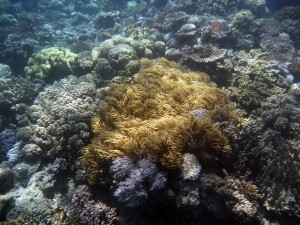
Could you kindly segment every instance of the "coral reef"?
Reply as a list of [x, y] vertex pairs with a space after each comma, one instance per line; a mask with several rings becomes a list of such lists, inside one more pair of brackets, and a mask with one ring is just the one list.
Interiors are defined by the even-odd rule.
[[142, 12], [143, 11], [147, 8], [147, 3], [144, 1], [139, 1], [131, 0], [133, 1], [128, 1], [127, 6], [129, 12], [134, 15], [140, 15]]
[[287, 19], [295, 20], [299, 19], [300, 15], [300, 6], [291, 6], [289, 7], [285, 7], [278, 11], [274, 16], [276, 19], [282, 20], [280, 21]]
[[91, 117], [95, 115], [96, 108], [98, 108], [101, 104], [101, 100], [104, 92], [100, 90], [96, 90], [93, 78], [84, 76], [80, 78], [70, 76], [58, 82], [55, 82], [52, 86], [48, 86], [44, 91], [39, 94], [33, 104], [28, 109], [23, 117], [27, 118], [27, 124], [19, 130], [18, 137], [25, 143], [33, 143], [41, 147], [44, 153], [50, 157], [57, 157], [58, 155], [70, 158], [76, 158], [77, 151], [85, 145], [90, 138], [90, 132], [89, 121]]
[[32, 55], [32, 57], [28, 59], [28, 64], [25, 68], [25, 73], [28, 78], [37, 78], [48, 81], [53, 81], [58, 78], [71, 74], [71, 67], [75, 60], [78, 54], [72, 53], [69, 49], [54, 47], [50, 47], [52, 48], [47, 48], [42, 50], [37, 53]]
[[195, 45], [193, 48], [191, 48], [183, 49], [182, 52], [183, 56], [194, 61], [195, 62], [207, 64], [207, 63], [211, 63], [219, 61], [223, 59], [227, 51], [228, 50], [222, 49], [217, 49], [210, 47], [212, 46], [207, 46], [203, 47]]
[[42, 149], [38, 146], [34, 144], [27, 144], [22, 148], [21, 152], [22, 156], [23, 157], [25, 162], [30, 163], [35, 163], [41, 159], [42, 155]]
[[241, 51], [233, 57], [234, 68], [231, 86], [229, 88], [231, 95], [232, 100], [236, 102], [239, 106], [239, 108], [243, 109], [249, 112], [258, 108], [259, 108], [266, 98], [274, 94], [286, 93], [291, 86], [293, 82], [293, 78], [287, 69], [287, 65], [273, 60], [268, 60], [267, 55], [259, 51], [252, 50], [248, 53]]
[[259, 36], [257, 34], [257, 29], [258, 31], [260, 27], [260, 23], [259, 19], [258, 22], [255, 17], [250, 10], [242, 9], [244, 10], [241, 10], [236, 13], [229, 16], [229, 22], [232, 26], [231, 33], [232, 43], [236, 49], [248, 50], [252, 49], [259, 40], [257, 40]]
[[114, 37], [116, 38], [108, 39], [101, 43], [92, 50], [92, 56], [95, 63], [95, 72], [100, 75], [105, 79], [111, 79], [117, 76], [124, 76], [129, 77], [138, 72], [140, 67], [138, 60], [142, 58], [147, 58], [151, 59], [159, 57], [164, 55], [164, 51], [165, 44], [159, 41], [155, 38], [154, 40], [149, 39], [145, 39], [135, 40], [134, 38]]
[[261, 39], [260, 45], [262, 50], [263, 51], [275, 53], [280, 53], [285, 55], [286, 57], [291, 58], [294, 56], [296, 51], [294, 47], [293, 42], [290, 38], [290, 36], [286, 33], [279, 33], [277, 37], [271, 37], [267, 35]]
[[0, 19], [0, 25], [3, 26], [11, 26], [16, 24], [17, 22], [16, 18], [13, 15], [9, 14], [1, 14]]
[[300, 69], [299, 57], [300, 41], [300, 0], [71, 0], [0, 0], [0, 224], [116, 224], [129, 225], [192, 224], [211, 225], [300, 224], [299, 175], [300, 127], [299, 123]]
[[16, 137], [16, 132], [13, 130], [9, 129], [5, 129], [1, 132], [0, 133], [0, 162], [5, 161], [8, 150], [12, 148], [14, 145], [14, 144], [18, 142], [17, 138]]
[[13, 185], [13, 173], [9, 165], [7, 164], [1, 163], [0, 166], [0, 193], [1, 195], [6, 193], [10, 190], [12, 189]]
[[114, 27], [115, 24], [119, 16], [120, 12], [116, 11], [117, 12], [101, 12], [97, 14], [95, 19], [95, 23], [94, 25], [96, 29], [105, 29]]
[[256, 14], [259, 16], [263, 16], [266, 15], [266, 9], [265, 11], [266, 4], [265, 0], [210, 0], [206, 1], [202, 0], [197, 0], [198, 9], [197, 12], [198, 14], [203, 13], [209, 13], [213, 15], [224, 16], [232, 15], [237, 12], [241, 9], [247, 9]]
[[[26, 111], [26, 104], [30, 104], [34, 99], [43, 86], [41, 82], [31, 82], [27, 79], [20, 76], [13, 76], [6, 78], [0, 78], [0, 130], [7, 128], [12, 129], [16, 129], [14, 128], [17, 124], [22, 125], [22, 119], [17, 117], [16, 113], [20, 113]], [[7, 152], [10, 148], [2, 150], [0, 146], [0, 160], [2, 157], [3, 151]]]
[[197, 180], [200, 176], [201, 170], [201, 166], [196, 156], [192, 154], [188, 153], [184, 153], [186, 154], [183, 154], [183, 161], [181, 165], [181, 176], [184, 181], [192, 181]]
[[241, 7], [251, 10], [251, 12], [257, 16], [262, 17], [266, 16], [268, 12], [266, 9], [266, 0], [244, 0], [242, 1], [241, 2]]
[[[254, 217], [258, 212], [259, 206], [257, 201], [259, 197], [258, 189], [253, 183], [247, 182], [242, 179], [236, 179], [232, 177], [227, 177], [224, 179], [214, 174], [206, 174], [201, 177], [201, 189], [200, 193], [202, 206], [208, 210], [209, 212], [213, 214], [215, 218], [222, 221], [227, 224], [236, 223], [236, 222], [246, 224], [259, 224], [258, 219]], [[230, 217], [233, 213], [235, 217], [231, 218]], [[214, 194], [206, 194], [211, 192]]]
[[8, 109], [14, 105], [22, 103], [30, 103], [41, 89], [42, 85], [39, 83], [33, 83], [22, 77], [14, 77], [10, 78], [4, 78], [0, 79], [0, 91], [1, 89], [0, 98], [0, 103], [1, 109], [0, 111], [4, 110], [5, 108]]
[[116, 213], [116, 209], [108, 206], [99, 199], [92, 191], [88, 186], [84, 185], [80, 185], [76, 189], [72, 199], [72, 206], [68, 211], [68, 215], [70, 222], [74, 223], [75, 221], [81, 224], [92, 225], [105, 224], [110, 225], [117, 224], [118, 218]]
[[114, 178], [117, 183], [117, 187], [114, 193], [114, 197], [118, 198], [118, 201], [126, 203], [128, 207], [134, 208], [139, 206], [144, 205], [148, 198], [149, 192], [155, 192], [162, 189], [166, 186], [167, 179], [165, 173], [159, 171], [154, 161], [151, 157], [147, 157], [139, 160], [135, 163], [130, 157], [125, 156], [123, 157], [114, 159], [110, 168]]
[[21, 156], [21, 146], [22, 146], [20, 141], [17, 142], [13, 145], [11, 149], [9, 149], [6, 155], [8, 161], [11, 162], [15, 163], [16, 162], [20, 160]]
[[8, 0], [1, 0], [0, 3], [0, 12], [1, 14], [4, 13], [10, 12], [9, 11], [11, 7], [11, 5], [10, 5]]
[[0, 77], [3, 78], [7, 78], [11, 77], [11, 70], [9, 66], [5, 64], [2, 64], [1, 62], [0, 67]]
[[[12, 191], [12, 192], [2, 196], [1, 200], [6, 198], [8, 201], [4, 208], [7, 212], [6, 218], [10, 222], [4, 222], [0, 224], [22, 224], [51, 223], [55, 223], [59, 224], [64, 222], [65, 218], [63, 215], [64, 213], [63, 209], [59, 202], [62, 196], [56, 195], [50, 199], [45, 196], [42, 190], [43, 186], [49, 186], [49, 182], [53, 184], [53, 179], [50, 178], [49, 174], [42, 172], [38, 172], [30, 178], [29, 182], [27, 187], [22, 187]], [[1, 201], [2, 204], [6, 202]]]
[[182, 11], [187, 10], [192, 8], [190, 7], [194, 4], [192, 0], [184, 0], [186, 1], [180, 0], [167, 0], [166, 5], [165, 3], [164, 10], [167, 12], [171, 12]]
[[214, 20], [210, 21], [210, 24], [211, 28], [209, 32], [209, 34], [212, 38], [219, 39], [220, 39], [224, 37], [231, 31], [231, 28], [227, 21], [223, 19], [216, 19], [218, 20]]
[[[134, 78], [131, 84], [115, 84], [110, 87], [106, 100], [107, 105], [98, 116], [93, 118], [92, 125], [95, 136], [91, 144], [85, 147], [81, 159], [91, 183], [98, 183], [102, 173], [105, 173], [105, 161], [124, 156], [137, 157], [150, 156], [161, 165], [167, 168], [178, 168], [182, 162], [182, 151], [191, 151], [208, 164], [215, 157], [225, 161], [231, 151], [228, 141], [213, 120], [209, 118], [218, 107], [227, 114], [225, 120], [234, 122], [236, 118], [233, 109], [228, 100], [226, 93], [216, 87], [205, 74], [198, 73], [184, 70], [177, 65], [164, 59], [160, 59], [152, 62], [148, 60], [141, 60], [143, 68]], [[199, 108], [206, 110], [208, 116], [202, 120], [188, 113]]]
[[132, 47], [127, 44], [118, 44], [108, 52], [108, 60], [113, 68], [118, 69], [124, 69], [126, 64], [130, 63], [128, 62], [135, 59], [136, 59], [135, 52], [135, 51]]
[[271, 96], [262, 104], [261, 109], [255, 113], [256, 119], [249, 121], [243, 129], [241, 134], [239, 159], [236, 162], [236, 169], [239, 174], [246, 175], [248, 180], [252, 180], [256, 184], [260, 191], [264, 207], [270, 211], [274, 211], [279, 214], [284, 213], [294, 216], [300, 216], [299, 195], [299, 164], [299, 151], [300, 147], [299, 140], [300, 136], [299, 111], [299, 94], [288, 93]]
[[300, 8], [299, 6], [296, 6], [292, 7], [285, 7], [277, 12], [274, 16], [275, 19], [278, 20], [279, 23], [282, 28], [283, 32], [287, 33], [290, 37], [292, 41], [293, 41], [296, 48], [299, 48], [299, 44], [300, 38], [299, 39], [300, 27], [300, 22], [299, 18], [300, 12]]
[[295, 58], [292, 63], [288, 65], [288, 69], [294, 77], [295, 81], [298, 82], [300, 81], [300, 58], [298, 57], [299, 58]]
[[206, 1], [202, 0], [197, 0], [198, 9], [197, 10], [197, 14], [204, 13], [209, 13], [213, 15], [217, 15], [222, 16], [229, 15], [227, 14], [233, 13], [237, 10], [235, 6], [238, 5], [239, 0], [224, 0], [226, 1], [221, 0], [213, 1], [215, 0], [210, 0]]
[[78, 57], [76, 57], [72, 65], [71, 69], [74, 74], [74, 75], [79, 76], [85, 75], [93, 70], [94, 63], [91, 52], [86, 52], [86, 51], [84, 52], [80, 52], [78, 55]]
[[4, 63], [11, 67], [10, 68], [13, 75], [20, 75], [24, 73], [24, 68], [27, 64], [29, 58], [34, 51], [38, 49], [39, 43], [37, 40], [33, 39], [30, 35], [24, 34], [13, 34], [15, 33], [7, 34], [9, 32], [5, 30], [0, 30], [0, 34], [3, 33], [3, 39], [5, 40], [1, 40], [0, 47], [0, 60], [3, 64]]
[[189, 16], [185, 12], [181, 11], [176, 11], [178, 12], [168, 13], [164, 19], [164, 23], [162, 25], [162, 30], [165, 32], [171, 31], [174, 27], [180, 28], [182, 24], [183, 26], [183, 22], [187, 20]]

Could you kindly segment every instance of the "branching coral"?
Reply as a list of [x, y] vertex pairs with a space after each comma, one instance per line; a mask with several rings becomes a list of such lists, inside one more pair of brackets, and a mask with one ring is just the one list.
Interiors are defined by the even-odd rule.
[[[91, 144], [84, 148], [81, 159], [91, 182], [95, 183], [99, 182], [99, 177], [103, 172], [104, 162], [119, 157], [127, 156], [141, 158], [149, 155], [162, 166], [168, 168], [178, 168], [182, 162], [182, 153], [188, 151], [194, 152], [202, 160], [208, 161], [216, 157], [222, 160], [226, 159], [231, 150], [228, 141], [210, 116], [214, 115], [214, 111], [222, 109], [229, 112], [223, 114], [231, 115], [232, 108], [227, 98], [226, 93], [216, 87], [205, 74], [185, 70], [175, 63], [170, 62], [164, 59], [153, 61], [145, 60], [141, 61], [143, 69], [134, 78], [131, 84], [115, 84], [111, 86], [106, 100], [107, 105], [98, 116], [93, 119], [92, 126], [96, 135]], [[202, 119], [190, 113], [199, 109], [205, 110], [206, 117]], [[227, 120], [232, 120], [233, 116], [228, 116]]]
[[118, 224], [118, 217], [115, 209], [108, 206], [102, 201], [99, 198], [87, 185], [81, 185], [77, 187], [72, 198], [72, 204], [68, 211], [68, 215], [70, 224], [84, 224], [89, 225], [104, 224], [108, 225], [113, 224]]
[[261, 201], [265, 209], [281, 214], [288, 214], [300, 218], [300, 203], [299, 199], [300, 193], [299, 185], [300, 177], [300, 160], [299, 153], [300, 145], [299, 141], [300, 135], [300, 95], [296, 93], [291, 93], [275, 95], [270, 97], [262, 104], [262, 108], [255, 113], [257, 120], [252, 120], [244, 126], [240, 136], [240, 148], [238, 160], [236, 160], [236, 170], [240, 174], [246, 174], [247, 180], [253, 180], [254, 184], [258, 187], [261, 193]]
[[258, 224], [258, 222], [254, 219], [259, 209], [258, 201], [257, 200], [261, 197], [256, 186], [250, 182], [245, 181], [243, 177], [240, 177], [239, 179], [229, 176], [224, 179], [214, 174], [203, 174], [201, 177], [201, 204], [211, 213], [225, 224]]

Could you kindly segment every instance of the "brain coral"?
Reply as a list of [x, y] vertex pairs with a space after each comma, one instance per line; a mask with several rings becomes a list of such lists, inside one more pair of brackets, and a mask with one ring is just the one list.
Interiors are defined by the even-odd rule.
[[[176, 168], [181, 165], [183, 152], [189, 151], [194, 153], [203, 161], [208, 161], [213, 158], [226, 159], [231, 149], [226, 138], [212, 119], [216, 108], [226, 111], [227, 120], [233, 120], [234, 114], [225, 92], [217, 88], [209, 79], [207, 75], [182, 69], [178, 64], [170, 62], [164, 59], [160, 59], [155, 61], [141, 60], [142, 70], [134, 78], [131, 84], [115, 84], [111, 85], [106, 99], [107, 105], [101, 109], [101, 113], [92, 120], [92, 125], [95, 136], [91, 143], [83, 149], [82, 162], [92, 184], [98, 182], [106, 162], [122, 156], [127, 156], [139, 158], [150, 155], [162, 166], [166, 168]], [[198, 117], [194, 110], [205, 110], [205, 117]]]

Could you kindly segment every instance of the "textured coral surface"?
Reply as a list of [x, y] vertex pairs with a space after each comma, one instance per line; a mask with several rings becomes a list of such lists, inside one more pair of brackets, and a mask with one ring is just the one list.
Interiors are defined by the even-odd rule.
[[[107, 98], [107, 106], [102, 109], [102, 113], [93, 119], [92, 126], [96, 135], [91, 144], [84, 148], [81, 159], [92, 184], [98, 180], [101, 172], [103, 161], [122, 156], [142, 157], [150, 154], [161, 165], [167, 168], [174, 168], [179, 167], [182, 161], [182, 151], [192, 151], [203, 160], [208, 160], [216, 157], [225, 160], [231, 149], [227, 140], [218, 127], [210, 117], [218, 106], [228, 114], [227, 120], [234, 120], [233, 108], [229, 104], [226, 93], [216, 87], [205, 74], [183, 70], [177, 64], [161, 59], [156, 61], [142, 60], [143, 69], [135, 76], [131, 84], [115, 84], [111, 86]], [[204, 109], [208, 112], [204, 120], [191, 113], [198, 109]]]

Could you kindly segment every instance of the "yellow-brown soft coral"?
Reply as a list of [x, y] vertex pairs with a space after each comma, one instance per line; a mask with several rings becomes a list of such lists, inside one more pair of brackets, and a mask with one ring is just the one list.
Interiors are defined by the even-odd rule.
[[[108, 161], [121, 156], [141, 157], [150, 155], [161, 165], [167, 168], [175, 168], [180, 166], [183, 152], [189, 151], [198, 156], [200, 160], [208, 161], [213, 158], [225, 159], [231, 151], [228, 141], [214, 122], [213, 117], [216, 117], [216, 112], [222, 113], [222, 117], [229, 121], [234, 117], [233, 109], [230, 105], [226, 93], [218, 88], [210, 81], [208, 76], [202, 73], [194, 72], [181, 68], [178, 64], [161, 59], [155, 61], [141, 60], [142, 68], [140, 72], [136, 74], [131, 84], [115, 84], [111, 85], [106, 101], [107, 105], [99, 115], [92, 120], [92, 126], [95, 136], [91, 144], [83, 149], [82, 161], [91, 183], [97, 183], [102, 172], [102, 165]], [[200, 118], [192, 114], [191, 111], [202, 109], [206, 118]]]

